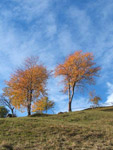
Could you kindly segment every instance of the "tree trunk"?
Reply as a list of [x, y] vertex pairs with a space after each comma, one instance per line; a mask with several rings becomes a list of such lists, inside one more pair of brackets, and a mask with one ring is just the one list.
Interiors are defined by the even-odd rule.
[[69, 97], [68, 110], [70, 113], [72, 111], [71, 104], [72, 104], [72, 100], [74, 95], [74, 91], [75, 83], [74, 84], [72, 87], [72, 91], [71, 92], [71, 87], [69, 83], [69, 87], [68, 92]]
[[12, 115], [13, 116], [14, 115], [13, 110], [14, 112], [14, 108], [11, 109]]
[[27, 107], [28, 111], [28, 116], [32, 115], [31, 114], [31, 108], [32, 96], [32, 90], [30, 90], [30, 96], [28, 102], [29, 100], [28, 105], [28, 109]]
[[28, 104], [27, 108], [28, 116], [32, 115], [31, 114], [31, 104]]
[[71, 106], [72, 101], [70, 100], [69, 99], [68, 107], [68, 111], [71, 112], [72, 111]]

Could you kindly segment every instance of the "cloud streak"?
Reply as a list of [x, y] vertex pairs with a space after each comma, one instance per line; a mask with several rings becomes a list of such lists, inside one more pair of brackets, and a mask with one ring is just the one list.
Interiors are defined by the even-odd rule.
[[105, 103], [106, 106], [110, 106], [113, 105], [113, 84], [109, 82], [107, 82], [108, 91], [107, 94], [108, 94], [107, 99]]
[[[10, 0], [10, 2], [5, 2], [2, 0], [0, 4], [0, 59], [0, 70], [1, 80], [0, 78], [1, 87], [0, 92], [4, 85], [2, 80], [7, 80], [12, 72], [17, 66], [22, 64], [25, 58], [31, 55], [35, 55], [39, 56], [41, 62], [45, 64], [49, 69], [54, 69], [57, 64], [64, 61], [65, 57], [77, 50], [81, 49], [85, 52], [90, 51], [95, 55], [95, 59], [98, 65], [102, 66], [101, 78], [97, 80], [97, 85], [100, 86], [99, 88], [103, 87], [104, 83], [108, 82], [111, 79], [110, 83], [112, 83], [111, 77], [113, 73], [112, 67], [113, 65], [113, 41], [113, 32], [112, 23], [113, 25], [112, 14], [113, 4], [112, 0], [108, 1], [104, 0], [91, 1], [87, 1], [87, 3], [80, 3], [73, 1], [64, 0], [60, 1], [44, 0]], [[53, 78], [48, 81], [48, 86], [50, 98], [54, 100], [57, 104], [56, 109], [58, 108], [58, 111], [63, 109], [67, 111], [67, 97], [59, 92], [63, 87], [63, 85], [55, 84], [62, 79], [55, 79]], [[84, 102], [87, 101], [87, 97], [83, 98], [82, 99], [82, 95], [78, 94], [81, 97], [72, 104], [78, 107], [83, 105], [88, 106], [90, 105]], [[106, 99], [112, 99], [112, 95]], [[105, 88], [101, 92], [105, 93]]]

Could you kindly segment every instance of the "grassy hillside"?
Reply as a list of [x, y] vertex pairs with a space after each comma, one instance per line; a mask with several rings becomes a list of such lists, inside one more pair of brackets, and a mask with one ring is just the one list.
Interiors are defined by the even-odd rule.
[[59, 114], [60, 115], [37, 116], [18, 118], [12, 118], [0, 119], [0, 144], [1, 142], [0, 150], [4, 149], [25, 150], [86, 150], [113, 150], [113, 107], [109, 107], [105, 108], [91, 109], [87, 110], [69, 113]]

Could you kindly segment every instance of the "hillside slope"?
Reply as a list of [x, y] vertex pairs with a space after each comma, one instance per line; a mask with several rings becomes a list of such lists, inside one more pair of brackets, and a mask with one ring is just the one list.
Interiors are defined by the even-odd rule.
[[105, 108], [91, 109], [87, 110], [69, 113], [67, 113], [56, 115], [29, 117], [16, 118], [12, 118], [0, 119], [0, 149], [4, 149], [25, 150], [78, 150], [89, 150], [113, 150], [113, 107], [107, 107]]

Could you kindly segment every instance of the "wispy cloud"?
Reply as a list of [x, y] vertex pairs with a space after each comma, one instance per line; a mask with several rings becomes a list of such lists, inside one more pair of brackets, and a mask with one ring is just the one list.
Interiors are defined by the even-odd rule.
[[[60, 0], [56, 1], [48, 0], [13, 0], [9, 2], [5, 2], [2, 0], [0, 3], [0, 67], [0, 73], [1, 77], [0, 81], [1, 85], [1, 90], [3, 86], [3, 80], [8, 79], [12, 71], [19, 65], [21, 65], [26, 57], [32, 55], [38, 55], [41, 62], [45, 64], [49, 69], [54, 69], [57, 63], [64, 61], [65, 57], [76, 50], [82, 49], [84, 52], [88, 51], [93, 52], [95, 56], [95, 60], [98, 65], [102, 66], [101, 77], [98, 81], [97, 79], [98, 86], [103, 87], [105, 83], [109, 81], [112, 83], [112, 79], [111, 79], [113, 72], [112, 68], [113, 64], [113, 27], [112, 29], [113, 21], [112, 19], [113, 17], [112, 11], [113, 7], [113, 1], [109, 0], [109, 2], [105, 0], [89, 1], [81, 3], [76, 1]], [[59, 92], [63, 87], [63, 85], [59, 85], [56, 83], [62, 79], [51, 79], [49, 81], [48, 86], [50, 98], [54, 100], [57, 104], [58, 110], [67, 110], [67, 96]], [[83, 98], [79, 93], [80, 98], [76, 100], [73, 106], [75, 105], [78, 107], [83, 105], [88, 106], [90, 105], [86, 103], [87, 101], [87, 97]], [[108, 99], [112, 99], [112, 94]], [[105, 93], [105, 91], [102, 92]]]
[[113, 84], [109, 82], [107, 84], [108, 89], [108, 93], [106, 94], [108, 94], [107, 99], [105, 103], [105, 105], [109, 106], [113, 105]]

